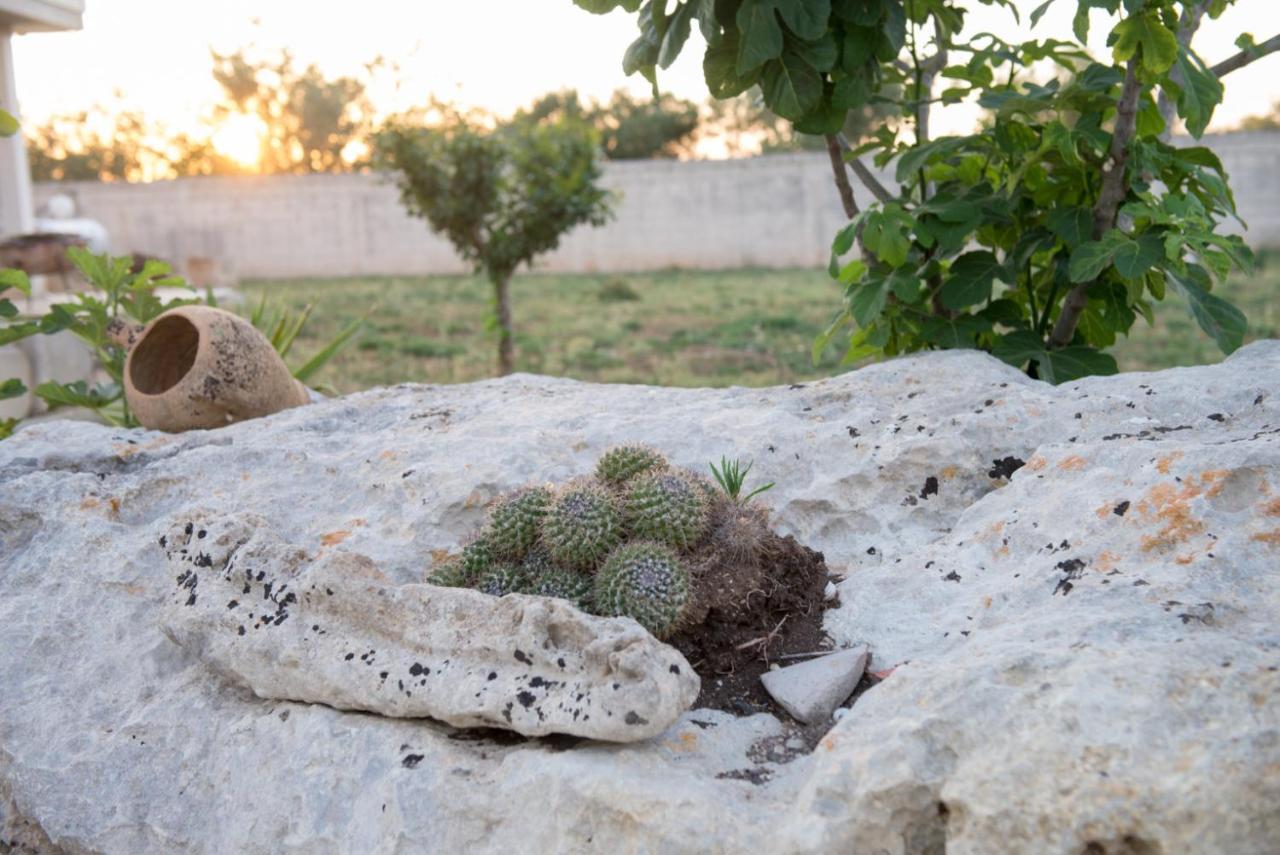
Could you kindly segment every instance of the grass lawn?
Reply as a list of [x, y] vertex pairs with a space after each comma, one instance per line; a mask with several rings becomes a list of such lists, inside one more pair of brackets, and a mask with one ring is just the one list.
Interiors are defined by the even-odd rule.
[[[810, 361], [810, 345], [838, 307], [840, 289], [820, 270], [738, 270], [713, 272], [677, 271], [619, 275], [524, 274], [513, 282], [513, 313], [517, 329], [517, 370], [589, 380], [687, 386], [768, 385], [794, 382], [837, 373], [840, 351], [834, 344], [816, 369]], [[296, 309], [313, 302], [316, 312], [289, 359], [299, 364], [351, 319], [369, 311], [369, 323], [361, 338], [335, 359], [315, 380], [345, 392], [401, 382], [457, 383], [493, 376], [497, 338], [487, 328], [490, 289], [483, 280], [468, 275], [253, 281], [242, 284], [251, 305], [264, 292]], [[1179, 299], [1173, 298], [1157, 308], [1155, 328], [1140, 320], [1129, 340], [1122, 339], [1113, 350], [1123, 371], [1213, 362], [1223, 358], [1212, 341], [1201, 334]], [[1280, 263], [1250, 278], [1233, 281], [1218, 293], [1237, 303], [1251, 322], [1250, 338], [1280, 336]]]

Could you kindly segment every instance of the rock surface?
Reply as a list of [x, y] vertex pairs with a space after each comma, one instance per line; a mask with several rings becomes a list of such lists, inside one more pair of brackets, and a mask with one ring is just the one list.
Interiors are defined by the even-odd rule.
[[338, 548], [312, 561], [306, 550], [281, 542], [267, 520], [240, 513], [224, 517], [180, 516], [161, 539], [173, 581], [160, 622], [165, 634], [218, 671], [249, 687], [260, 698], [314, 702], [401, 718], [432, 718], [460, 727], [497, 727], [529, 736], [566, 734], [616, 742], [632, 742], [662, 733], [697, 699], [700, 682], [685, 659], [630, 620], [608, 620], [583, 614], [562, 601], [526, 596], [490, 597], [474, 591], [419, 584], [394, 585], [369, 559]]
[[868, 659], [866, 647], [844, 650], [766, 673], [761, 677], [764, 688], [775, 701], [792, 716], [802, 723], [813, 724], [828, 721], [837, 707], [850, 697], [864, 673]]
[[[687, 390], [595, 385], [521, 376], [460, 387], [400, 386], [333, 400], [219, 430], [171, 436], [66, 422], [34, 424], [0, 446], [0, 839], [90, 852], [487, 851], [1217, 852], [1262, 853], [1280, 850], [1280, 370], [1280, 343], [1250, 345], [1218, 366], [1094, 379], [1050, 388], [977, 353], [950, 352], [897, 360], [799, 388]], [[419, 582], [435, 551], [453, 547], [481, 521], [487, 500], [526, 481], [561, 481], [586, 470], [610, 443], [642, 440], [699, 469], [722, 455], [752, 459], [780, 530], [821, 551], [845, 578], [825, 626], [839, 645], [868, 644], [885, 680], [864, 693], [811, 754], [796, 754], [789, 724], [694, 709], [657, 737], [629, 745], [500, 739], [440, 724], [257, 698], [161, 632], [161, 614], [174, 582], [157, 542], [178, 515], [256, 513], [317, 560], [342, 548], [368, 556], [395, 585]]]

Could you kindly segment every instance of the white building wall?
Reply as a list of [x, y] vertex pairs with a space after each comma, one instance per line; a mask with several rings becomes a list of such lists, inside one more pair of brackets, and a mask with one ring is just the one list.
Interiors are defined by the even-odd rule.
[[[104, 221], [117, 251], [142, 251], [182, 264], [189, 257], [212, 257], [228, 273], [242, 277], [282, 277], [444, 273], [464, 270], [448, 243], [428, 232], [425, 222], [406, 216], [392, 184], [377, 174], [255, 178], [199, 178], [139, 185], [88, 183], [37, 186], [38, 204], [55, 192], [70, 192], [79, 199], [83, 215]], [[824, 153], [782, 155], [731, 161], [640, 161], [607, 164], [606, 184], [622, 193], [615, 220], [601, 229], [581, 228], [568, 235], [559, 250], [541, 259], [540, 269], [559, 271], [630, 271], [676, 267], [712, 269], [751, 266], [809, 266], [825, 264], [831, 237], [844, 220]], [[1280, 246], [1280, 132], [1221, 136], [1208, 141], [1225, 162], [1253, 246]], [[868, 197], [854, 181], [862, 205]]]

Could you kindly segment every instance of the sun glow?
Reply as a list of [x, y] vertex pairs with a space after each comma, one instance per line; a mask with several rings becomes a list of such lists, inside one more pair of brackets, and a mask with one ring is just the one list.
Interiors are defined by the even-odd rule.
[[211, 138], [214, 147], [222, 154], [247, 167], [256, 166], [260, 161], [262, 139], [265, 131], [264, 123], [255, 116], [239, 114], [228, 117], [222, 122]]

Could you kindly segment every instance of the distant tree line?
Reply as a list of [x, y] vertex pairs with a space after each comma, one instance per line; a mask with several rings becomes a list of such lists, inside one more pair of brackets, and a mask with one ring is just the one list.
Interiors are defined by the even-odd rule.
[[[365, 65], [365, 75], [328, 77], [313, 64], [301, 69], [287, 50], [264, 58], [240, 50], [229, 54], [212, 53], [212, 74], [221, 91], [221, 100], [207, 116], [208, 134], [177, 133], [116, 99], [82, 112], [60, 115], [25, 129], [33, 178], [37, 181], [137, 181], [209, 175], [333, 173], [371, 169], [374, 137], [380, 128], [369, 93], [372, 78], [389, 65], [380, 58]], [[593, 127], [602, 157], [613, 160], [693, 157], [701, 146], [721, 157], [824, 148], [822, 138], [797, 133], [763, 105], [757, 93], [748, 92], [734, 99], [699, 104], [667, 94], [641, 98], [622, 88], [603, 101], [586, 99], [572, 88], [543, 95], [508, 118], [487, 117], [488, 124], [536, 125], [566, 121]], [[248, 116], [260, 122], [261, 138], [256, 164], [243, 163], [216, 146], [215, 130], [229, 119]], [[883, 119], [883, 111], [872, 107], [851, 116], [845, 135], [860, 139]]]

